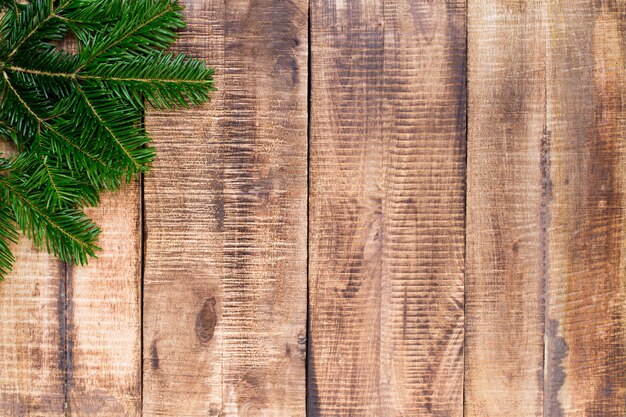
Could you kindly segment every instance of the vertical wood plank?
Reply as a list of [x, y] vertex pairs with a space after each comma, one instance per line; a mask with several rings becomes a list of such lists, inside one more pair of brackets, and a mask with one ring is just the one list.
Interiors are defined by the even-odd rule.
[[227, 3], [225, 12], [224, 101], [223, 193], [224, 203], [223, 314], [224, 338], [222, 358], [224, 362], [222, 388], [224, 416], [271, 415], [296, 417], [305, 415], [305, 361], [307, 294], [307, 168], [308, 2], [304, 0], [235, 0]]
[[[0, 287], [0, 416], [139, 416], [141, 411], [141, 363], [140, 359], [141, 331], [141, 206], [139, 186], [136, 182], [119, 192], [105, 195], [99, 208], [88, 209], [87, 213], [103, 230], [99, 243], [99, 259], [92, 259], [87, 267], [76, 267], [62, 264], [51, 256], [37, 251], [24, 237], [15, 250], [17, 259], [14, 271]], [[75, 42], [70, 38], [63, 43], [66, 49], [75, 50]], [[5, 150], [5, 144], [0, 143], [0, 151]]]
[[217, 91], [206, 108], [174, 113], [151, 112], [147, 118], [148, 130], [154, 134], [159, 155], [154, 172], [146, 178], [145, 191], [147, 241], [144, 292], [144, 416], [234, 416], [253, 415], [304, 416], [305, 410], [306, 253], [307, 136], [307, 4], [304, 0], [277, 2], [267, 0], [227, 2], [186, 0], [188, 24], [177, 49], [205, 59], [216, 68]]
[[217, 89], [212, 95], [212, 101], [205, 108], [168, 112], [149, 111], [144, 123], [154, 139], [158, 153], [153, 170], [146, 177], [144, 183], [145, 236], [143, 366], [143, 416], [174, 416], [219, 415], [222, 407], [223, 332], [222, 313], [223, 292], [220, 283], [224, 275], [223, 257], [224, 237], [223, 233], [225, 211], [223, 193], [223, 166], [222, 145], [226, 139], [221, 127], [224, 108], [224, 3], [216, 1], [185, 1], [187, 27], [175, 45], [175, 49], [207, 60], [216, 70], [215, 81]]
[[462, 415], [465, 113], [465, 7], [462, 1], [430, 2], [388, 1], [313, 1], [311, 5], [312, 73], [310, 184], [310, 328], [309, 413], [314, 416], [345, 416]]
[[549, 190], [547, 183], [547, 155], [545, 126], [546, 112], [545, 82], [546, 24], [545, 8], [542, 1], [474, 0], [468, 2], [468, 158], [466, 302], [465, 416], [472, 417], [511, 416], [543, 416], [544, 305], [542, 300], [548, 264]]
[[14, 269], [0, 285], [0, 416], [60, 417], [65, 415], [65, 348], [64, 344], [65, 328], [65, 293], [64, 282], [65, 270], [64, 265], [49, 255], [35, 250], [30, 241], [22, 237], [19, 244], [14, 247], [16, 262]]
[[375, 416], [383, 406], [379, 395], [380, 363], [382, 244], [382, 172], [383, 166], [382, 113], [384, 18], [382, 1], [311, 1], [311, 75], [309, 229], [309, 283], [310, 310], [308, 392], [309, 416]]
[[135, 184], [124, 191], [106, 196], [100, 208], [92, 209], [88, 213], [104, 229], [99, 244], [103, 250], [99, 253], [100, 259], [92, 259], [89, 266], [78, 268], [62, 264], [51, 256], [37, 250], [23, 237], [15, 249], [17, 260], [14, 270], [0, 287], [0, 416], [109, 416], [114, 415], [135, 416], [140, 410], [140, 275], [140, 204], [139, 187]]
[[407, 415], [462, 416], [464, 314], [463, 309], [464, 278], [465, 208], [466, 6], [464, 0], [453, 0], [433, 2], [384, 0], [384, 38], [383, 121], [382, 127], [383, 153], [382, 253], [383, 259], [381, 329], [382, 388], [393, 393], [385, 401], [380, 415]]
[[545, 141], [549, 149], [548, 183], [550, 194], [549, 274], [547, 284], [545, 415], [553, 417], [613, 417], [626, 416], [626, 3], [617, 1], [553, 0], [549, 2], [550, 30], [548, 40], [548, 134]]
[[[17, 244], [13, 246], [13, 252], [16, 259], [13, 270], [0, 285], [0, 416], [20, 416], [25, 415], [37, 417], [49, 416], [55, 417], [64, 415], [65, 392], [65, 349], [64, 344], [65, 326], [65, 269], [63, 264], [47, 254], [35, 251], [31, 242], [22, 236]], [[16, 151], [13, 146], [0, 140], [0, 153], [12, 154]]]
[[139, 416], [141, 412], [141, 256], [141, 205], [138, 182], [134, 182], [117, 193], [106, 194], [98, 208], [90, 209], [88, 213], [102, 229], [99, 245], [103, 250], [85, 267], [67, 267], [67, 284], [68, 304], [66, 310], [66, 351], [68, 410], [70, 416]]

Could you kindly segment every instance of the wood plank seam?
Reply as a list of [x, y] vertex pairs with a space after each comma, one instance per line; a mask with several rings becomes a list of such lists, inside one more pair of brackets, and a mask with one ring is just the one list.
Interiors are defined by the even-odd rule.
[[312, 365], [311, 356], [311, 303], [310, 298], [311, 286], [309, 278], [310, 276], [310, 265], [311, 209], [310, 199], [311, 181], [311, 132], [312, 126], [311, 121], [312, 99], [312, 43], [311, 4], [312, 0], [307, 0], [307, 117], [306, 121], [307, 125], [307, 144], [306, 181], [307, 186], [306, 195], [306, 299], [306, 328], [305, 375], [305, 417], [314, 417], [317, 406], [311, 401], [310, 390], [316, 388], [311, 386], [311, 369]]
[[63, 410], [65, 417], [71, 417], [70, 400], [71, 378], [71, 361], [72, 359], [70, 347], [70, 335], [71, 331], [70, 321], [71, 289], [70, 278], [71, 280], [71, 270], [72, 266], [63, 262], [62, 275], [60, 278], [61, 288], [62, 316], [59, 320], [61, 327], [60, 331], [61, 343], [61, 355], [60, 364], [63, 374], [63, 385], [62, 389], [63, 395]]
[[[146, 220], [145, 213], [146, 209], [145, 202], [145, 174], [141, 172], [139, 180], [140, 221], [141, 226], [140, 231], [141, 234], [140, 239], [140, 286], [139, 290], [140, 302], [140, 324], [139, 369], [140, 374], [139, 379], [139, 410], [140, 417], [144, 415], [144, 365], [144, 347], [145, 342], [144, 321], [144, 312], [145, 308], [144, 299], [144, 289], [146, 257]], [[145, 114], [142, 119], [142, 123], [145, 129]]]

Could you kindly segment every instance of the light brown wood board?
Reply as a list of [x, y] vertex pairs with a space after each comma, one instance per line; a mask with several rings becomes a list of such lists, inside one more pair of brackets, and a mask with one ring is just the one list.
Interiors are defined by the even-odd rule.
[[[135, 416], [141, 413], [141, 369], [140, 360], [141, 334], [141, 261], [140, 250], [142, 242], [140, 184], [135, 180], [116, 193], [103, 195], [100, 208], [90, 208], [86, 211], [103, 230], [99, 243], [99, 258], [82, 267], [67, 265], [42, 252], [37, 251], [25, 237], [15, 247], [16, 267], [0, 286], [0, 416]], [[69, 50], [75, 50], [74, 41], [70, 39], [62, 46]], [[1, 143], [0, 150], [14, 154], [16, 150]]]
[[216, 67], [217, 92], [207, 107], [183, 112], [149, 114], [145, 122], [153, 136], [160, 156], [145, 183], [146, 235], [144, 289], [144, 379], [143, 411], [145, 416], [219, 416], [267, 415], [304, 416], [305, 408], [307, 126], [307, 2], [253, 1], [211, 2], [185, 1], [188, 26], [176, 49], [204, 59]]
[[310, 248], [309, 412], [315, 416], [353, 416], [462, 415], [463, 361], [463, 298], [465, 178], [465, 3], [461, 1], [433, 2], [381, 1], [322, 1], [311, 2]]
[[468, 18], [469, 71], [467, 264], [466, 301], [465, 415], [472, 416], [623, 416], [626, 412], [626, 363], [624, 238], [625, 224], [624, 202], [625, 38], [626, 5], [622, 2], [604, 1], [475, 1], [469, 3]]

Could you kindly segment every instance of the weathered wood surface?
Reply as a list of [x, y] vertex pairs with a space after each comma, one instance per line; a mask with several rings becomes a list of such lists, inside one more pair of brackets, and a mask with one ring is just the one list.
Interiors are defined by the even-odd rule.
[[[49, 416], [54, 417], [63, 415], [65, 399], [64, 386], [65, 377], [63, 336], [65, 284], [64, 278], [65, 270], [64, 265], [48, 255], [36, 251], [31, 243], [23, 236], [13, 249], [16, 260], [14, 268], [5, 281], [0, 283], [0, 415], [17, 416]], [[16, 148], [0, 140], [0, 153], [14, 154]]]
[[100, 208], [90, 209], [89, 214], [103, 228], [100, 258], [91, 261], [89, 267], [75, 267], [61, 263], [50, 256], [36, 251], [28, 240], [23, 237], [15, 249], [17, 259], [15, 269], [0, 286], [0, 416], [136, 416], [140, 412], [141, 376], [140, 370], [141, 286], [140, 259], [141, 232], [139, 186], [135, 183], [114, 195], [106, 195]]
[[312, 416], [351, 416], [462, 415], [463, 351], [464, 184], [465, 142], [465, 7], [463, 1], [423, 2], [387, 1], [312, 1], [311, 6], [311, 48], [310, 229], [310, 320], [309, 411]]
[[[188, 24], [176, 49], [205, 59], [216, 68], [217, 88], [211, 103], [200, 109], [150, 113], [145, 120], [160, 152], [154, 170], [145, 180], [105, 197], [101, 208], [89, 210], [103, 229], [100, 258], [86, 267], [69, 267], [35, 250], [25, 238], [16, 246], [17, 268], [0, 286], [0, 417], [139, 416], [304, 416], [308, 401], [308, 416], [624, 417], [626, 405], [626, 2], [607, 0], [467, 0], [344, 0], [280, 1], [266, 0], [225, 2], [186, 0]], [[305, 376], [307, 336], [307, 244], [309, 304], [308, 381]], [[310, 152], [307, 166], [307, 120]], [[307, 119], [307, 92], [312, 97]]]
[[[66, 265], [63, 279], [64, 305], [61, 333], [64, 357], [61, 362], [65, 373], [64, 388], [66, 416], [102, 416], [121, 415], [133, 417], [141, 414], [141, 378], [142, 256], [141, 252], [143, 243], [141, 183], [138, 179], [113, 194], [104, 194], [99, 208], [90, 208], [85, 211], [102, 229], [99, 245], [102, 249], [97, 260], [91, 260], [88, 267], [77, 267]], [[77, 49], [77, 40], [70, 35], [63, 43], [62, 47], [75, 53]]]
[[305, 412], [307, 121], [307, 3], [301, 0], [280, 2], [263, 0], [252, 2], [186, 1], [188, 25], [176, 49], [205, 59], [216, 67], [217, 91], [206, 108], [174, 113], [150, 113], [146, 122], [159, 150], [159, 158], [145, 183], [146, 241], [144, 296], [144, 416], [303, 416]]
[[22, 238], [14, 250], [16, 261], [14, 269], [0, 286], [0, 415], [10, 416], [57, 417], [64, 416], [65, 392], [65, 360], [64, 325], [65, 297], [64, 280], [65, 270], [63, 264], [46, 254], [37, 252], [26, 238]]
[[617, 417], [626, 415], [626, 1], [553, 0], [546, 5], [550, 23], [547, 41], [547, 129], [544, 141], [547, 154], [545, 172], [548, 242], [546, 272], [547, 304], [545, 328], [546, 344], [544, 415], [554, 417]]
[[626, 343], [625, 196], [625, 177], [626, 3], [606, 1], [480, 1], [469, 1], [469, 76], [467, 266], [466, 289], [466, 370], [465, 407], [467, 416], [623, 416], [626, 412]]
[[543, 296], [548, 240], [547, 235], [548, 199], [545, 181], [549, 152], [544, 148], [546, 111], [545, 90], [546, 71], [545, 67], [546, 19], [541, 1], [527, 1], [474, 0], [468, 2], [468, 130], [466, 262], [465, 297], [466, 344], [465, 349], [465, 413], [466, 417], [527, 416], [543, 416]]
[[92, 260], [87, 267], [66, 267], [66, 295], [65, 322], [66, 388], [68, 416], [92, 416], [96, 417], [119, 416], [135, 417], [141, 415], [141, 248], [142, 243], [140, 184], [136, 181], [114, 194], [105, 194], [100, 207], [87, 211], [103, 230], [99, 243], [102, 249], [97, 260]]

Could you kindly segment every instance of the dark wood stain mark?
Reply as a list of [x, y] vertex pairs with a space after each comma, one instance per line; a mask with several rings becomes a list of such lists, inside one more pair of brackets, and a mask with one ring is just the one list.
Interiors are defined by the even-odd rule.
[[157, 344], [157, 340], [153, 340], [152, 344], [151, 345], [151, 359], [150, 357], [152, 369], [157, 370], [159, 367], [159, 360]]
[[299, 82], [299, 69], [297, 61], [293, 56], [282, 56], [277, 59], [274, 69], [276, 73], [284, 77], [290, 77], [293, 85], [297, 85]]
[[565, 414], [558, 397], [560, 391], [564, 384], [566, 375], [563, 365], [563, 361], [567, 355], [568, 351], [568, 347], [563, 337], [559, 335], [559, 324], [557, 320], [547, 319], [545, 324], [546, 328], [546, 341], [547, 347], [546, 352], [545, 365], [547, 376], [544, 381], [544, 416], [549, 417], [564, 417]]
[[552, 197], [552, 193], [551, 166], [551, 133], [545, 126], [541, 140], [540, 153], [540, 169], [541, 177], [542, 203], [542, 212], [548, 210]]
[[541, 230], [541, 242], [540, 242], [542, 262], [542, 288], [544, 292], [544, 302], [540, 304], [541, 312], [541, 316], [546, 316], [546, 309], [549, 304], [547, 297], [547, 292], [549, 289], [549, 270], [550, 266], [549, 251], [549, 230], [551, 219], [550, 205], [553, 198], [553, 186], [551, 178], [551, 156], [550, 152], [551, 146], [551, 133], [544, 127], [540, 145], [540, 188], [541, 192], [539, 214], [539, 222]]
[[298, 358], [302, 360], [302, 361], [306, 361], [306, 348], [307, 340], [306, 336], [301, 332], [297, 337], [296, 344], [290, 343], [285, 343], [285, 356], [288, 357]]
[[551, 218], [550, 206], [553, 199], [553, 183], [551, 177], [551, 132], [544, 126], [540, 144], [540, 187], [541, 193], [539, 214], [541, 259], [542, 257], [542, 273], [541, 277], [543, 292], [543, 301], [540, 305], [544, 322], [544, 343], [546, 344], [544, 362], [544, 369], [540, 374], [540, 381], [543, 385], [544, 407], [544, 415], [552, 417], [564, 417], [564, 411], [558, 398], [559, 392], [565, 381], [565, 373], [562, 362], [567, 354], [567, 345], [563, 337], [559, 335], [559, 322], [551, 318], [548, 310], [550, 305], [550, 264], [549, 237]]
[[69, 416], [71, 414], [70, 405], [70, 392], [72, 388], [73, 380], [73, 333], [74, 331], [72, 298], [72, 265], [62, 263], [60, 267], [59, 292], [57, 300], [57, 315], [60, 328], [59, 335], [59, 359], [58, 366], [64, 376], [63, 387], [63, 405], [65, 414]]
[[266, 204], [270, 199], [273, 191], [276, 187], [274, 185], [274, 179], [269, 177], [267, 178], [261, 178], [253, 182], [251, 182], [242, 186], [241, 189], [242, 194], [250, 197], [262, 203]]
[[59, 280], [59, 288], [56, 306], [57, 319], [60, 327], [59, 336], [59, 350], [58, 367], [64, 374], [66, 367], [66, 360], [67, 362], [66, 351], [67, 328], [66, 323], [66, 281], [65, 277], [66, 273], [65, 265], [61, 263], [59, 270], [60, 279]]
[[219, 170], [221, 171], [218, 178], [214, 179], [210, 184], [210, 188], [214, 193], [212, 203], [212, 213], [216, 222], [218, 231], [222, 232], [224, 229], [225, 213], [225, 209], [224, 194], [225, 186], [223, 178], [223, 170]]
[[298, 348], [301, 355], [304, 360], [306, 360], [307, 354], [307, 338], [306, 334], [300, 334], [298, 337]]
[[209, 297], [205, 302], [201, 310], [197, 316], [195, 330], [196, 328], [196, 334], [199, 340], [204, 343], [208, 343], [213, 337], [215, 328], [217, 321], [217, 317], [215, 309], [216, 301], [214, 297]]
[[[456, 128], [456, 137], [459, 155], [466, 155], [467, 149], [467, 135], [466, 128], [468, 92], [467, 83], [467, 68], [468, 62], [467, 58], [466, 35], [466, 26], [465, 15], [459, 19], [459, 13], [454, 10], [458, 6], [453, 2], [449, 2], [447, 13], [450, 17], [447, 21], [447, 35], [450, 39], [451, 48], [449, 53], [450, 73], [454, 75], [458, 81], [453, 83], [450, 87], [452, 91], [451, 96], [456, 98]], [[467, 167], [467, 162], [466, 158], [462, 158], [462, 171], [466, 173]], [[463, 185], [464, 205], [465, 203], [465, 189], [466, 185], [464, 181]]]
[[214, 214], [217, 224], [218, 230], [222, 231], [224, 228], [224, 221], [225, 215], [224, 200], [222, 194], [216, 196], [214, 206]]
[[[314, 361], [308, 359], [307, 364], [306, 380], [307, 378], [306, 389], [306, 415], [309, 417], [318, 417], [321, 415], [320, 411], [321, 411], [319, 403], [319, 391]], [[307, 345], [308, 345], [308, 353], [312, 359], [313, 357], [313, 346], [311, 337], [309, 337]]]

